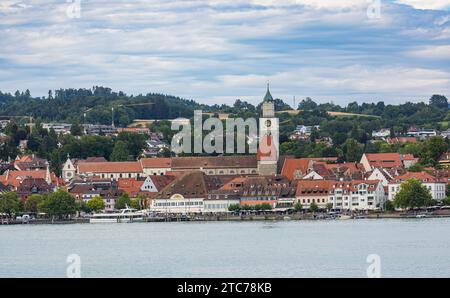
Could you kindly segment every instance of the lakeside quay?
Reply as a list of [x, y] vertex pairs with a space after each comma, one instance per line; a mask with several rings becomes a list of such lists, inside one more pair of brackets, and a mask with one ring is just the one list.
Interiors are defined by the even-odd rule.
[[[150, 223], [153, 222], [224, 222], [228, 221], [232, 222], [247, 221], [297, 221], [306, 220], [310, 221], [329, 220], [347, 220], [370, 219], [401, 219], [424, 218], [450, 218], [450, 210], [440, 210], [432, 212], [414, 212], [404, 213], [398, 212], [344, 215], [336, 216], [323, 213], [311, 213], [305, 214], [297, 213], [285, 215], [261, 214], [231, 215], [198, 215], [191, 217], [169, 216], [164, 216], [150, 217], [146, 218], [144, 222]], [[62, 220], [40, 219], [24, 222], [20, 220], [4, 220], [0, 221], [0, 225], [11, 225], [26, 224], [37, 225], [54, 224], [58, 225], [71, 224], [85, 224], [90, 223], [90, 218], [75, 218], [68, 220]]]

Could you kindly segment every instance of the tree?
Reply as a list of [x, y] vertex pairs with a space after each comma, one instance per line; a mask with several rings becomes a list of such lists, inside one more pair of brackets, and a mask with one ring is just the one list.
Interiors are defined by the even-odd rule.
[[65, 218], [76, 213], [78, 207], [74, 198], [67, 192], [62, 190], [58, 190], [57, 192], [51, 193], [45, 196], [42, 202], [38, 203], [38, 210], [45, 213], [49, 216], [53, 218], [58, 218], [60, 219]]
[[129, 156], [129, 153], [127, 145], [124, 141], [117, 141], [111, 154], [110, 159], [112, 161], [127, 161]]
[[83, 133], [83, 129], [79, 123], [78, 122], [74, 122], [71, 127], [70, 133], [72, 134], [70, 135], [77, 136], [81, 136]]
[[302, 206], [301, 202], [297, 202], [294, 206], [295, 211], [297, 212], [301, 212], [303, 210], [303, 206]]
[[92, 211], [94, 212], [98, 212], [103, 210], [105, 209], [105, 205], [104, 200], [100, 197], [95, 197], [91, 199], [86, 203], [87, 208]]
[[16, 192], [8, 192], [1, 195], [0, 196], [0, 213], [4, 213], [8, 215], [10, 217], [21, 210], [21, 203]]
[[399, 192], [395, 195], [394, 204], [395, 206], [403, 209], [412, 208], [418, 208], [431, 205], [433, 201], [432, 197], [429, 191], [419, 180], [415, 179], [409, 179], [401, 184]]
[[117, 142], [122, 141], [126, 144], [126, 148], [128, 153], [128, 155], [132, 155], [135, 158], [139, 156], [147, 145], [146, 142], [146, 137], [144, 134], [136, 133], [122, 132], [118, 135], [117, 140]]
[[299, 103], [298, 108], [300, 110], [313, 110], [317, 108], [317, 103], [314, 102], [311, 98], [307, 97], [307, 98], [303, 100]]
[[394, 204], [391, 200], [387, 200], [384, 204], [384, 210], [388, 212], [391, 212], [395, 210], [395, 208]]
[[81, 211], [85, 213], [90, 213], [93, 211], [86, 205], [88, 204], [84, 201], [82, 201], [78, 203], [77, 210]]
[[229, 204], [228, 210], [231, 212], [240, 211], [241, 207], [239, 204], [231, 204], [230, 206]]
[[347, 139], [344, 144], [343, 150], [344, 152], [345, 158], [347, 162], [356, 162], [360, 160], [362, 156], [363, 152], [364, 146], [353, 139]]
[[115, 204], [115, 209], [124, 209], [128, 206], [130, 206], [130, 199], [127, 193], [123, 193], [116, 201]]
[[139, 210], [141, 209], [141, 199], [139, 198], [134, 198], [130, 200], [130, 208], [136, 209]]
[[326, 207], [328, 212], [330, 212], [333, 208], [333, 203], [327, 203], [327, 207]]
[[309, 208], [310, 212], [317, 212], [319, 209], [318, 205], [314, 202], [311, 203]]
[[447, 152], [447, 151], [449, 147], [444, 138], [436, 136], [437, 137], [432, 137], [428, 139], [428, 140], [424, 142], [423, 147], [419, 155], [422, 163], [425, 164], [432, 164], [434, 165], [438, 163], [439, 159], [443, 153]]
[[254, 210], [261, 211], [265, 211], [273, 209], [271, 205], [267, 203], [262, 203], [264, 204], [259, 204], [254, 206]]
[[408, 171], [411, 172], [421, 172], [425, 169], [424, 168], [420, 163], [417, 163], [408, 168]]
[[450, 206], [450, 197], [448, 197], [443, 200], [443, 204], [446, 206]]
[[442, 95], [434, 95], [430, 98], [429, 103], [430, 105], [439, 108], [443, 108], [447, 109], [448, 107], [448, 101], [446, 97]]
[[38, 211], [38, 206], [43, 200], [44, 199], [42, 195], [36, 194], [34, 194], [27, 198], [27, 199], [24, 206], [26, 211], [28, 212], [37, 213]]

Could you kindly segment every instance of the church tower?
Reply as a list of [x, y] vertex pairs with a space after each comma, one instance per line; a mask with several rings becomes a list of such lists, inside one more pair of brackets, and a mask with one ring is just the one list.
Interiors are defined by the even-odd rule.
[[262, 104], [262, 116], [259, 120], [259, 145], [257, 157], [258, 163], [258, 171], [260, 175], [277, 175], [277, 166], [279, 155], [279, 119], [275, 117], [275, 110], [274, 101], [270, 92], [269, 83], [267, 86], [267, 91]]

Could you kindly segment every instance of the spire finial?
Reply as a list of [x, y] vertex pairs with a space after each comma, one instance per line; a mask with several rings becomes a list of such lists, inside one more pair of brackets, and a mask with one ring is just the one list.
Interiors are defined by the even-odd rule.
[[271, 89], [270, 88], [270, 82], [271, 81], [267, 80], [267, 90]]

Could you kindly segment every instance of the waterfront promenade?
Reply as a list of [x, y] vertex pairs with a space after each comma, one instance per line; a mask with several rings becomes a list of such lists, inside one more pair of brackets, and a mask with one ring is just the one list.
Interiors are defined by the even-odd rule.
[[[315, 213], [303, 213], [281, 214], [266, 213], [264, 214], [231, 214], [209, 215], [193, 215], [189, 216], [171, 215], [163, 215], [146, 218], [146, 222], [182, 222], [186, 221], [195, 222], [213, 222], [228, 221], [232, 222], [249, 221], [288, 221], [311, 220], [338, 220], [361, 219], [400, 219], [423, 218], [450, 218], [450, 209], [438, 210], [430, 212], [419, 211], [378, 213], [346, 214], [332, 214], [319, 212]], [[78, 224], [89, 223], [89, 217], [80, 217], [66, 220], [37, 219], [26, 221], [4, 218], [0, 220], [0, 225], [33, 224]]]

